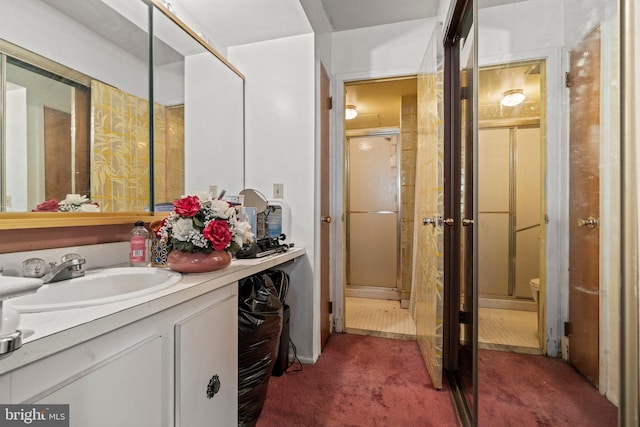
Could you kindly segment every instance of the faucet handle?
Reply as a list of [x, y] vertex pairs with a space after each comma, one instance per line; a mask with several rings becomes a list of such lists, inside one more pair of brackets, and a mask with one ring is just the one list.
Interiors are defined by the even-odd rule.
[[30, 258], [22, 262], [22, 273], [24, 277], [28, 277], [39, 278], [44, 276], [46, 272], [46, 263], [43, 259], [39, 258]]
[[61, 257], [61, 262], [63, 263], [70, 260], [83, 258], [78, 254], [76, 253], [68, 253], [70, 254], [65, 254], [65, 255]]

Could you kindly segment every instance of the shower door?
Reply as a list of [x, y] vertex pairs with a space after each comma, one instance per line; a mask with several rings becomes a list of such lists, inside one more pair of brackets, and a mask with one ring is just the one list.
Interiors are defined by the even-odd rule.
[[347, 296], [357, 296], [374, 298], [399, 299], [398, 286], [400, 274], [399, 255], [399, 219], [398, 138], [397, 134], [358, 136], [348, 138], [347, 143], [348, 182], [347, 219], [347, 256], [348, 260], [347, 283]]
[[478, 283], [480, 296], [505, 299], [524, 298], [532, 298], [529, 283], [531, 279], [539, 277], [539, 262], [541, 222], [540, 154], [541, 150], [539, 126], [510, 126], [508, 127], [487, 128], [479, 130], [478, 165], [478, 264], [484, 267], [478, 271]]

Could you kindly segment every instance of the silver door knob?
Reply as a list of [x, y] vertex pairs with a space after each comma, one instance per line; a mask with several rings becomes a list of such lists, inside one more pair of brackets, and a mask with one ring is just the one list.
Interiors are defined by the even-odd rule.
[[462, 221], [462, 225], [465, 226], [469, 226], [474, 224], [474, 220], [469, 218], [463, 218]]
[[597, 219], [593, 217], [590, 217], [586, 219], [580, 218], [578, 220], [578, 225], [579, 227], [583, 227], [594, 228], [599, 226], [599, 219]]
[[330, 224], [332, 222], [332, 218], [329, 216], [325, 216], [327, 217], [321, 217], [322, 222]]

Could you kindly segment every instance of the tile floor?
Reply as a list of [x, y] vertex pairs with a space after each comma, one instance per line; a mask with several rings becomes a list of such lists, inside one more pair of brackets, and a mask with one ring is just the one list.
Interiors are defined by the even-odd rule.
[[536, 312], [488, 308], [480, 308], [478, 313], [479, 321], [479, 327], [478, 331], [479, 339], [479, 348], [507, 351], [530, 354], [541, 354], [538, 343], [537, 316]]
[[[535, 312], [486, 308], [479, 308], [479, 344], [480, 348], [531, 354], [541, 354], [538, 345], [537, 318]], [[409, 310], [400, 308], [400, 301], [346, 297], [346, 332], [352, 334], [378, 336], [388, 338], [415, 340], [416, 327]]]
[[346, 332], [351, 334], [376, 336], [388, 338], [411, 340], [415, 340], [416, 330], [415, 324], [408, 309], [402, 309], [400, 306], [400, 301], [346, 297]]

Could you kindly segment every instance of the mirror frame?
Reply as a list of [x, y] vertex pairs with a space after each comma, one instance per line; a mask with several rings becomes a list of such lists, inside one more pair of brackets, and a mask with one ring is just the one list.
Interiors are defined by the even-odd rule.
[[[69, 212], [28, 212], [20, 213], [4, 212], [0, 213], [0, 230], [33, 229], [109, 225], [130, 224], [138, 220], [150, 222], [166, 217], [169, 213], [149, 211], [150, 212], [119, 212], [109, 213], [105, 212], [95, 213]], [[245, 76], [202, 38], [189, 27], [158, 0], [141, 0], [149, 6], [150, 25], [149, 37], [151, 45], [154, 36], [153, 31], [152, 12], [154, 7], [161, 12], [193, 38], [243, 80], [243, 87], [246, 80]], [[149, 59], [150, 103], [153, 103], [153, 54], [151, 53]], [[152, 175], [150, 188], [151, 194], [151, 199], [153, 203], [153, 186], [154, 178]], [[151, 156], [153, 153], [153, 138], [150, 142]], [[153, 176], [153, 164], [150, 164], [150, 172]]]

